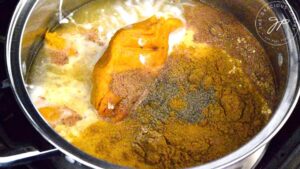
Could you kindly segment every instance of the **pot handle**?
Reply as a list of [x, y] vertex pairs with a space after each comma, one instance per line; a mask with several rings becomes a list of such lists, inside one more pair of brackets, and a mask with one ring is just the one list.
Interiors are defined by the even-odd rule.
[[0, 168], [5, 168], [14, 166], [27, 164], [32, 162], [35, 161], [49, 158], [57, 155], [61, 152], [57, 149], [55, 148], [53, 149], [42, 151], [34, 150], [27, 152], [12, 155], [4, 156], [0, 157]]

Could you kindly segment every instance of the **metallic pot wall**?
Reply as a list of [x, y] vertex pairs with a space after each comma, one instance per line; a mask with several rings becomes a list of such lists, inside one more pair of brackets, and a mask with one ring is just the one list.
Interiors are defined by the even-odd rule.
[[[102, 167], [107, 168], [118, 167], [96, 159], [85, 154], [68, 143], [49, 127], [39, 114], [30, 100], [27, 92], [25, 83], [26, 75], [41, 43], [43, 35], [47, 29], [51, 28], [57, 23], [59, 4], [60, 0], [22, 0], [19, 4], [14, 14], [8, 35], [7, 48], [7, 67], [12, 86], [17, 99], [31, 123], [47, 140], [61, 151], [72, 158], [88, 166], [96, 168]], [[280, 99], [276, 110], [268, 125], [254, 138], [250, 142], [243, 146], [238, 150], [220, 159], [196, 168], [251, 168], [260, 158], [264, 152], [266, 145], [286, 121], [295, 105], [299, 94], [299, 74], [298, 55], [299, 51], [298, 36], [294, 37], [286, 45], [275, 47], [261, 42], [269, 56], [274, 70], [279, 91], [278, 94]], [[267, 2], [260, 0], [227, 0], [221, 1], [217, 0], [203, 1], [205, 2], [214, 5], [223, 10], [229, 11], [237, 18], [256, 36], [254, 21], [259, 10]], [[88, 2], [88, 0], [64, 0], [63, 13], [65, 16], [71, 11]], [[286, 28], [275, 36], [284, 36], [293, 37], [293, 33], [289, 27]], [[278, 66], [278, 53], [283, 57], [282, 66]], [[268, 15], [275, 15], [271, 11]], [[295, 17], [293, 14], [288, 17]]]

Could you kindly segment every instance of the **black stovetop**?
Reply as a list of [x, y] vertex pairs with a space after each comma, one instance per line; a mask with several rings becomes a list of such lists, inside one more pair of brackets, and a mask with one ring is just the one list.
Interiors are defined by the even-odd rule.
[[[5, 83], [0, 83], [0, 156], [4, 155], [8, 152], [14, 150], [14, 152], [26, 151], [28, 149], [32, 149], [33, 147], [40, 150], [45, 150], [52, 147], [49, 143], [42, 138], [39, 133], [35, 131], [25, 117], [14, 99], [11, 89]], [[279, 168], [286, 169], [300, 169], [300, 125], [299, 121], [300, 117], [300, 103], [298, 103], [292, 115], [285, 125], [270, 143], [265, 155], [257, 167], [259, 169], [275, 169]], [[4, 49], [5, 37], [12, 14], [18, 0], [0, 0], [0, 82], [7, 79], [5, 67], [5, 51]], [[64, 155], [58, 156], [21, 166], [15, 167], [10, 167], [13, 169], [57, 169], [79, 168], [79, 166], [75, 166], [65, 160]], [[300, 12], [300, 0], [291, 0], [296, 10]]]

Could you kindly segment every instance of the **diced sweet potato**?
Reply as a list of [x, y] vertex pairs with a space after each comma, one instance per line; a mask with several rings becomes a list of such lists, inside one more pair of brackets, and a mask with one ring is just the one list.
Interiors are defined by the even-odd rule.
[[78, 113], [71, 109], [67, 107], [61, 107], [51, 106], [47, 106], [49, 107], [45, 107], [39, 108], [39, 111], [42, 115], [47, 121], [50, 125], [54, 127], [59, 124], [62, 124], [67, 126], [71, 126], [75, 125], [77, 121], [81, 120], [81, 116]]
[[51, 62], [58, 65], [64, 65], [68, 63], [70, 55], [71, 56], [72, 56], [76, 55], [77, 51], [67, 43], [67, 41], [55, 32], [51, 33], [52, 32], [47, 32], [45, 36], [46, 43], [48, 48], [48, 52], [50, 59]]

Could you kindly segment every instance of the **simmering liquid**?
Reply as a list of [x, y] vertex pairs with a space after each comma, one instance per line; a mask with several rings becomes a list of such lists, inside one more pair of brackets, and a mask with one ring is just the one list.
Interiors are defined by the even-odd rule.
[[138, 168], [181, 168], [199, 165], [221, 157], [235, 150], [252, 138], [267, 122], [272, 112], [271, 108], [275, 93], [274, 80], [267, 56], [258, 42], [239, 21], [229, 14], [199, 2], [193, 1], [147, 0], [115, 0], [109, 1], [95, 0], [72, 13], [52, 32], [46, 32], [44, 45], [40, 51], [32, 68], [28, 84], [28, 88], [31, 98], [43, 117], [60, 135], [83, 151], [100, 159], [123, 166]]

